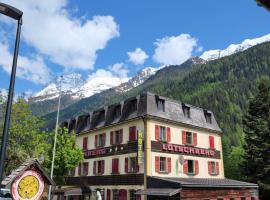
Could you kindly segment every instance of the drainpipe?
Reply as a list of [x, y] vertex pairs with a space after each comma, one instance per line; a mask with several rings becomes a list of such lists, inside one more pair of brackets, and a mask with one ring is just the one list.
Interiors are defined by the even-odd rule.
[[[147, 149], [149, 149], [148, 144], [147, 126], [147, 121], [146, 116], [143, 116], [142, 119], [143, 119], [144, 127], [144, 190], [148, 189], [147, 188], [147, 160], [148, 162], [147, 153]], [[147, 198], [146, 194], [145, 196], [144, 194], [144, 199], [146, 200]]]

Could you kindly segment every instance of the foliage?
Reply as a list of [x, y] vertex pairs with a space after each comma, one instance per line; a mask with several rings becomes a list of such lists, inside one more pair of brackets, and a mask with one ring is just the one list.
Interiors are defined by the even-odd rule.
[[250, 101], [248, 111], [243, 121], [245, 137], [245, 143], [244, 145], [245, 153], [243, 156], [244, 161], [242, 166], [243, 172], [247, 177], [247, 180], [257, 183], [261, 186], [261, 192], [264, 199], [270, 199], [270, 83], [269, 79], [264, 79], [260, 81], [258, 88], [259, 90], [256, 96]]
[[[48, 139], [47, 135], [45, 131], [40, 131], [40, 128], [43, 127], [43, 120], [40, 118], [32, 114], [32, 113], [24, 99], [19, 99], [12, 107], [11, 119], [10, 124], [8, 144], [7, 151], [7, 157], [5, 163], [5, 174], [9, 174], [13, 170], [15, 169], [28, 158], [38, 158], [42, 157], [44, 158], [48, 157], [46, 153], [49, 147], [49, 143], [47, 143], [47, 139]], [[3, 131], [4, 118], [1, 117], [0, 128], [1, 134]], [[4, 116], [4, 109], [2, 109], [2, 116]]]
[[[73, 171], [75, 167], [79, 165], [79, 164], [83, 159], [83, 153], [81, 149], [75, 145], [75, 134], [73, 133], [68, 133], [68, 129], [59, 129], [58, 131], [55, 155], [54, 170], [54, 176], [53, 178], [57, 185], [63, 185], [65, 182], [65, 178], [72, 169]], [[48, 160], [44, 163], [44, 164], [49, 171], [50, 171], [51, 167], [51, 161], [52, 159]], [[51, 144], [53, 144], [54, 138], [54, 133], [53, 131], [50, 138], [51, 140]], [[52, 148], [50, 151], [51, 159], [52, 157]]]

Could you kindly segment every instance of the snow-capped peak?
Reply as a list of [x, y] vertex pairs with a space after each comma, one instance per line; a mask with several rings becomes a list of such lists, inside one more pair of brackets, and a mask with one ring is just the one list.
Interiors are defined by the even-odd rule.
[[252, 39], [245, 39], [242, 43], [238, 44], [233, 44], [229, 45], [226, 49], [222, 50], [218, 49], [206, 51], [199, 57], [201, 58], [208, 61], [210, 60], [214, 60], [219, 58], [231, 55], [235, 53], [243, 51], [249, 48], [258, 44], [270, 41], [270, 34], [268, 34], [266, 35], [258, 38]]

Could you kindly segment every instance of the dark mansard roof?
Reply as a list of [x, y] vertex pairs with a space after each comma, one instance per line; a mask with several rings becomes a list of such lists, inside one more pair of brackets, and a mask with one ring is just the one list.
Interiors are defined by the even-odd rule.
[[133, 97], [115, 104], [104, 107], [84, 115], [81, 115], [73, 119], [67, 120], [69, 121], [62, 122], [61, 127], [67, 127], [69, 131], [73, 131], [73, 130], [77, 133], [79, 133], [104, 127], [112, 125], [136, 118], [140, 118], [145, 116], [150, 117], [157, 118], [162, 120], [166, 120], [171, 122], [184, 124], [189, 126], [211, 130], [215, 132], [222, 132], [218, 125], [212, 112], [211, 111], [200, 108], [174, 100], [147, 92], [143, 94]]

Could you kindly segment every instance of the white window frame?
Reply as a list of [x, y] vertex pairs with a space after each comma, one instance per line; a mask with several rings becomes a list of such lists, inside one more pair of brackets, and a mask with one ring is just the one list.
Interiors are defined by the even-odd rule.
[[[193, 160], [187, 160], [188, 164], [187, 162], [188, 168], [188, 174], [195, 174], [195, 161]], [[193, 171], [191, 173], [189, 170], [189, 162], [192, 162], [192, 167]]]
[[211, 169], [211, 173], [212, 175], [216, 175], [217, 173], [216, 162], [214, 161], [210, 161]]
[[[167, 172], [168, 168], [168, 166], [166, 165], [168, 165], [167, 161], [167, 157], [160, 157], [160, 159], [159, 163], [160, 161], [159, 166], [159, 171], [162, 172]], [[163, 163], [164, 161], [164, 165], [165, 169], [163, 171], [161, 168], [162, 165], [161, 164], [163, 159], [164, 159]]]
[[[186, 134], [186, 144], [191, 145], [193, 145], [193, 133], [189, 131], [187, 131]], [[188, 142], [188, 136], [189, 132], [191, 135], [191, 143]]]
[[[167, 127], [161, 126], [159, 128], [159, 140], [162, 141], [166, 141], [167, 137], [166, 128]], [[162, 134], [163, 132], [163, 136]]]

